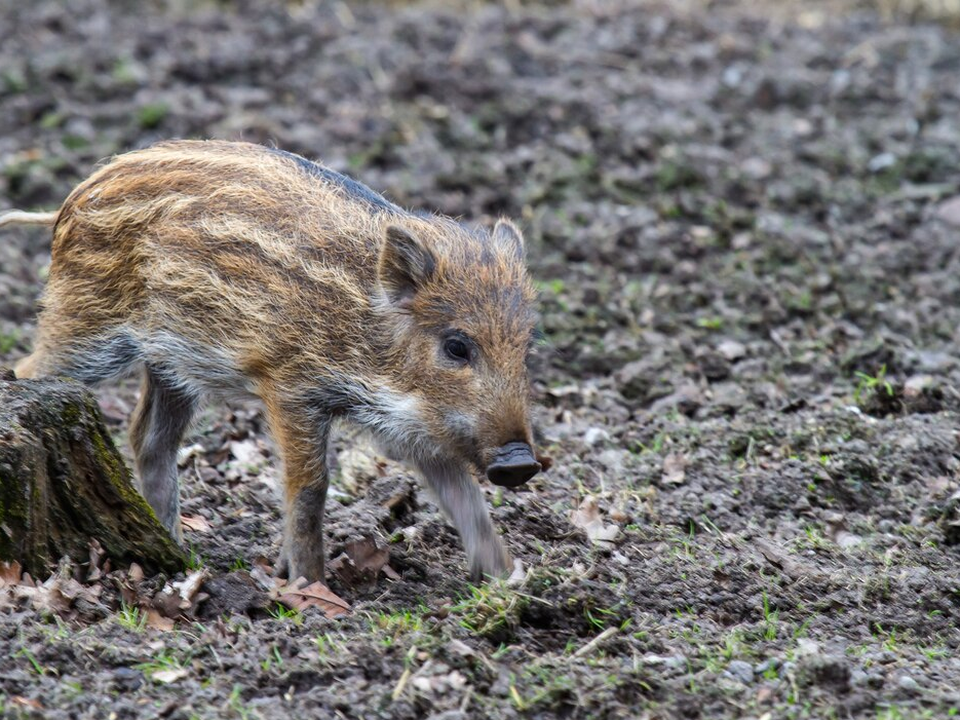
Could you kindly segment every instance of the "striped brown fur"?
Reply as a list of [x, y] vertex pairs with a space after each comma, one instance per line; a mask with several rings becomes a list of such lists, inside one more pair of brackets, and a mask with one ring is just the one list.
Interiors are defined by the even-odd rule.
[[[17, 364], [18, 377], [65, 373], [92, 384], [142, 368], [144, 388], [130, 431], [142, 489], [162, 520], [179, 536], [175, 453], [197, 404], [205, 397], [261, 400], [282, 456], [287, 524], [283, 558], [292, 577], [323, 578], [322, 516], [327, 480], [325, 453], [330, 421], [342, 417], [370, 431], [386, 452], [419, 468], [464, 540], [473, 576], [504, 574], [508, 562], [471, 471], [487, 469], [507, 443], [531, 443], [526, 357], [532, 338], [534, 293], [525, 271], [520, 231], [504, 220], [490, 232], [472, 230], [446, 217], [406, 212], [362, 186], [302, 158], [252, 144], [211, 141], [176, 141], [121, 155], [100, 168], [70, 194], [55, 217], [52, 262], [33, 354]], [[449, 354], [467, 347], [467, 361]]]

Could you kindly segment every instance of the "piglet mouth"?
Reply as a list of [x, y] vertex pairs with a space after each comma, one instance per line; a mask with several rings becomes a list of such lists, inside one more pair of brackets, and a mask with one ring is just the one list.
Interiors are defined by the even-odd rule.
[[497, 450], [492, 462], [488, 465], [486, 472], [488, 479], [494, 484], [506, 487], [517, 487], [525, 483], [539, 473], [542, 467], [536, 458], [530, 445], [522, 442], [510, 442]]

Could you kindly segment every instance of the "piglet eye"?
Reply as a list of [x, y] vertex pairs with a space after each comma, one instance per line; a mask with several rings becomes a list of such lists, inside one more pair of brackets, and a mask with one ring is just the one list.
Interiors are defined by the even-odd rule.
[[470, 349], [466, 342], [458, 338], [455, 337], [444, 340], [443, 347], [445, 353], [449, 358], [458, 362], [465, 363], [469, 362], [470, 358]]

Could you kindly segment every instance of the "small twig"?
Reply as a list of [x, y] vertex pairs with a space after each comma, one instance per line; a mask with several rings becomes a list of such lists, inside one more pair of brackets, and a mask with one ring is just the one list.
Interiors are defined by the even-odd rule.
[[614, 636], [620, 631], [615, 627], [609, 627], [574, 653], [572, 657], [577, 658], [588, 654], [595, 650], [598, 646]]
[[406, 656], [406, 666], [397, 683], [392, 693], [392, 701], [396, 702], [400, 698], [412, 674], [410, 667], [410, 664], [415, 656], [417, 649], [415, 645], [411, 647]]
[[461, 713], [465, 713], [469, 705], [473, 695], [473, 691], [472, 687], [468, 686], [463, 698], [460, 704], [459, 709]]
[[531, 601], [537, 602], [547, 606], [551, 608], [556, 608], [555, 604], [549, 601], [527, 594], [514, 590], [513, 589], [513, 593], [517, 596], [525, 598]]
[[409, 679], [412, 674], [410, 668], [405, 668], [398, 681], [392, 693], [392, 701], [397, 701], [402, 694]]

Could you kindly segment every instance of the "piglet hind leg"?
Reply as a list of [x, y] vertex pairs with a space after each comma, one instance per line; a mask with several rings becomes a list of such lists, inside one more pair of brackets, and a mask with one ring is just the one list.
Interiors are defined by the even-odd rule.
[[291, 581], [303, 576], [309, 582], [324, 581], [324, 550], [323, 531], [324, 509], [328, 486], [328, 472], [325, 459], [329, 426], [329, 420], [314, 420], [301, 408], [288, 408], [268, 400], [266, 404], [269, 422], [283, 462], [283, 483], [285, 518], [282, 552], [277, 567], [277, 575], [286, 575]]
[[178, 542], [183, 542], [180, 520], [179, 485], [176, 458], [181, 441], [192, 419], [196, 405], [195, 397], [164, 381], [162, 377], [149, 367], [144, 370], [140, 400], [131, 419], [130, 438], [142, 493], [161, 522]]
[[420, 469], [439, 506], [459, 534], [467, 555], [470, 579], [475, 582], [490, 578], [506, 577], [510, 566], [510, 559], [490, 518], [485, 500], [479, 486], [465, 466], [455, 463], [421, 464]]

